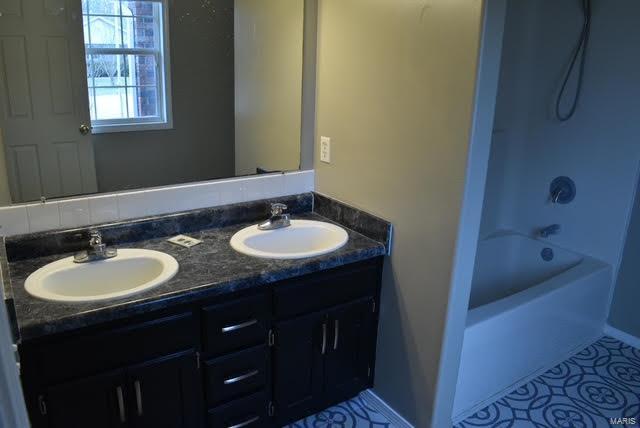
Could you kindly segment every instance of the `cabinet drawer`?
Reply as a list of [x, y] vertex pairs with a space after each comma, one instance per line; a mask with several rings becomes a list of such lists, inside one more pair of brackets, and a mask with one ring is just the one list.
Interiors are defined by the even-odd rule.
[[289, 318], [317, 311], [361, 298], [377, 295], [380, 278], [378, 263], [368, 261], [362, 264], [345, 269], [341, 268], [330, 271], [319, 273], [303, 278], [288, 280], [275, 286], [274, 295], [274, 312], [277, 319]]
[[268, 382], [269, 368], [269, 354], [267, 346], [260, 346], [206, 362], [206, 380], [207, 402], [210, 407], [262, 390]]
[[268, 397], [265, 391], [237, 400], [225, 405], [209, 411], [208, 418], [208, 428], [255, 428], [268, 426], [268, 414], [267, 410], [268, 402]]
[[203, 308], [204, 341], [204, 352], [216, 355], [228, 353], [241, 349], [266, 343], [267, 339], [271, 309], [270, 300], [267, 293], [231, 302]]
[[118, 328], [64, 338], [52, 343], [43, 344], [37, 347], [37, 362], [42, 382], [56, 383], [69, 379], [81, 377], [165, 355], [197, 347], [198, 341], [198, 328], [193, 312], [185, 312]]

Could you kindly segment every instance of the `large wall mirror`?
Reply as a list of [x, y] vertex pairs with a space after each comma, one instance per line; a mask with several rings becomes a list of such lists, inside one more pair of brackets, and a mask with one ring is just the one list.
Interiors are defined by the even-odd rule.
[[300, 166], [305, 18], [305, 0], [0, 0], [0, 191], [0, 205], [103, 192], [109, 192], [280, 171], [298, 170]]

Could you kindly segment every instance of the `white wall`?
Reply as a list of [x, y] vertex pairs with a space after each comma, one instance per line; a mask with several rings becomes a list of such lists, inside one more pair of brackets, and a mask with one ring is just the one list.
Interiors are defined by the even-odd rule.
[[[559, 123], [552, 115], [556, 92], [580, 30], [582, 14], [578, 2], [540, 0], [509, 2], [503, 53], [502, 69], [490, 166], [481, 232], [483, 236], [497, 229], [511, 229], [532, 234], [539, 228], [555, 223], [561, 224], [562, 232], [550, 239], [558, 245], [596, 257], [617, 267], [623, 246], [632, 205], [640, 159], [640, 56], [637, 51], [640, 44], [640, 2], [633, 0], [594, 0], [592, 32], [582, 98], [575, 117], [567, 123]], [[548, 200], [548, 190], [551, 179], [564, 174], [574, 179], [577, 186], [577, 197], [570, 205], [553, 205]]]

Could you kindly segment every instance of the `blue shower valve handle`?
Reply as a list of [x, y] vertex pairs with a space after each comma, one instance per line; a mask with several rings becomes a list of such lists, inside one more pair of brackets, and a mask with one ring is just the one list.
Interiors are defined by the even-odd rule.
[[550, 195], [550, 199], [552, 203], [563, 204], [567, 204], [573, 201], [576, 195], [576, 187], [575, 182], [570, 178], [565, 176], [561, 176], [554, 179], [551, 184], [549, 189]]

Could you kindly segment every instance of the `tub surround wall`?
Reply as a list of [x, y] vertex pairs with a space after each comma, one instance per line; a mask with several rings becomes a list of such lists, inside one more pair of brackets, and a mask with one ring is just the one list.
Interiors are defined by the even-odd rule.
[[[438, 0], [426, 3], [409, 0], [321, 0], [319, 9], [316, 154], [321, 134], [332, 138], [332, 164], [325, 164], [316, 159], [317, 191], [388, 219], [394, 223], [393, 251], [390, 261], [385, 268], [377, 360], [375, 393], [416, 427], [431, 426], [452, 270], [467, 165], [483, 2]], [[432, 426], [445, 426], [451, 416], [444, 411]]]
[[278, 174], [274, 174], [195, 183], [184, 185], [138, 190], [138, 191], [96, 195], [84, 197], [55, 200], [45, 203], [22, 204], [4, 207], [0, 207], [0, 233], [6, 236], [18, 235], [58, 229], [73, 228], [163, 214], [283, 196], [314, 191], [314, 170]]
[[[553, 118], [555, 96], [582, 25], [582, 13], [579, 3], [543, 0], [532, 2], [508, 2], [501, 77], [497, 106], [494, 135], [483, 217], [482, 235], [486, 236], [496, 230], [505, 229], [532, 234], [542, 227], [557, 223], [562, 225], [561, 233], [548, 239], [553, 243], [610, 263], [616, 269], [620, 260], [637, 180], [640, 152], [637, 137], [640, 133], [640, 84], [637, 71], [640, 67], [640, 57], [636, 54], [640, 39], [637, 23], [640, 12], [640, 3], [634, 0], [607, 1], [594, 0], [593, 21], [582, 94], [576, 114], [569, 122], [561, 123]], [[549, 184], [556, 176], [570, 176], [577, 184], [577, 197], [569, 205], [554, 205], [549, 202]]]
[[640, 317], [636, 315], [639, 309], [640, 299], [640, 265], [638, 261], [640, 257], [640, 197], [636, 194], [632, 216], [618, 277], [616, 282], [609, 320], [611, 326], [631, 336], [630, 338], [622, 337], [614, 332], [612, 334], [621, 340], [640, 347]]

